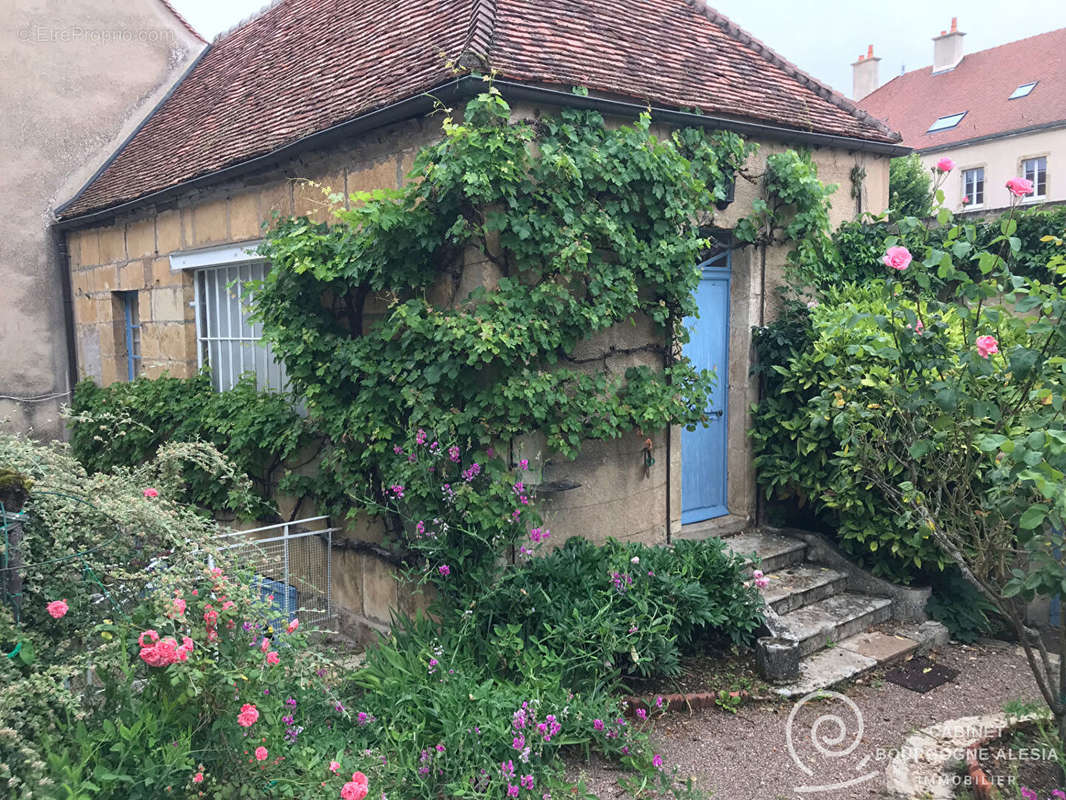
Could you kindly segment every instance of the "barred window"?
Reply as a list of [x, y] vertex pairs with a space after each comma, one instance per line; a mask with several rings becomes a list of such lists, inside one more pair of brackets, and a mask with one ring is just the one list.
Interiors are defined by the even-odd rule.
[[284, 390], [287, 384], [284, 366], [274, 355], [269, 345], [262, 340], [262, 326], [249, 320], [249, 306], [252, 296], [248, 282], [263, 280], [270, 269], [267, 261], [248, 261], [229, 265], [196, 270], [195, 275], [196, 297], [196, 320], [199, 366], [209, 365], [215, 391], [223, 391], [233, 388], [243, 373], [254, 373], [258, 389]]

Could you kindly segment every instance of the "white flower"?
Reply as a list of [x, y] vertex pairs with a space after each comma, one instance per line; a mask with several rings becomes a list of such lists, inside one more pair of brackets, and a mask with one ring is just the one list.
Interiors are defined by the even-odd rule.
[[631, 563], [634, 564], [639, 564], [640, 561], [639, 556], [635, 556], [631, 558]]

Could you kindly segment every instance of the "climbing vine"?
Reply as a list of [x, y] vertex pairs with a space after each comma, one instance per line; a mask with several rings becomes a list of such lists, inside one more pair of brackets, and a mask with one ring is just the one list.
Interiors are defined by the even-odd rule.
[[[256, 294], [255, 311], [313, 421], [329, 440], [318, 492], [338, 504], [380, 481], [380, 466], [393, 456], [393, 446], [417, 426], [448, 433], [465, 447], [504, 447], [513, 437], [536, 431], [544, 435], [548, 450], [574, 458], [584, 441], [701, 422], [714, 375], [696, 369], [668, 343], [686, 338], [680, 320], [696, 311], [693, 298], [710, 212], [751, 150], [735, 133], [685, 129], [657, 139], [647, 114], [631, 125], [610, 126], [595, 112], [570, 110], [534, 121], [512, 121], [510, 106], [491, 87], [467, 105], [461, 121], [449, 114], [443, 121], [443, 139], [421, 151], [405, 189], [354, 194], [351, 209], [338, 209], [332, 225], [299, 218], [280, 222], [261, 248], [274, 266]], [[601, 346], [577, 347], [612, 328]]]

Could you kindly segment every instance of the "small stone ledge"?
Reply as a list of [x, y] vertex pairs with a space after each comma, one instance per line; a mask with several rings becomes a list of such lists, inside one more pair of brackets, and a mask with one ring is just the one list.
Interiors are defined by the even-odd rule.
[[885, 786], [888, 796], [902, 800], [950, 800], [954, 797], [958, 778], [957, 767], [960, 762], [968, 762], [971, 749], [1000, 737], [1003, 732], [1020, 723], [1031, 720], [1035, 716], [1014, 717], [1001, 713], [956, 718], [922, 729], [906, 737], [897, 754], [890, 762], [886, 770]]

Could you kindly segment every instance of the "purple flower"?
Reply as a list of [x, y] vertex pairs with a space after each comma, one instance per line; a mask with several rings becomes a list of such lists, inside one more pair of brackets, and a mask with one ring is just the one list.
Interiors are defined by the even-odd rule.
[[399, 445], [393, 447], [394, 454], [398, 455], [402, 454], [403, 450]]
[[470, 467], [462, 472], [462, 477], [466, 482], [470, 482], [481, 473], [481, 467], [477, 462], [473, 462]]
[[528, 459], [521, 459], [518, 465], [520, 470], [524, 471], [528, 470], [528, 463], [529, 465]]
[[404, 496], [404, 486], [399, 484], [394, 484], [390, 486], [391, 493], [398, 499], [402, 499]]
[[513, 741], [512, 746], [514, 750], [520, 751], [524, 749], [525, 745], [525, 740], [524, 735], [519, 734], [518, 736], [513, 737]]
[[657, 708], [662, 708], [663, 706], [663, 697], [660, 695], [656, 697], [655, 704]]
[[416, 523], [415, 530], [417, 536], [423, 536], [425, 533], [425, 524], [423, 520], [420, 520]]
[[654, 754], [652, 761], [654, 767], [661, 769], [663, 765], [662, 757], [658, 754]]
[[523, 788], [529, 791], [532, 791], [534, 787], [534, 779], [533, 775], [529, 774], [522, 777], [520, 781], [522, 788]]
[[636, 710], [636, 715], [641, 721], [646, 720], [647, 716], [647, 710], [641, 707]]
[[593, 724], [594, 730], [598, 731], [602, 731], [604, 729], [604, 725], [603, 721], [599, 719], [594, 719]]
[[436, 744], [436, 749], [438, 753], [444, 753], [446, 750], [445, 746], [441, 743]]
[[441, 576], [446, 577], [450, 575], [451, 571], [450, 566], [446, 564], [443, 564], [438, 567], [438, 571]]
[[501, 773], [504, 778], [510, 778], [514, 776], [515, 772], [513, 761], [509, 760], [505, 762], [501, 762], [500, 767]]
[[512, 784], [508, 784], [507, 793], [509, 797], [516, 798], [519, 796], [520, 790], [520, 786]]
[[423, 445], [427, 441], [427, 436], [424, 430], [420, 428], [416, 434], [416, 444]]
[[435, 672], [439, 663], [436, 658], [430, 658], [428, 665], [428, 672], [431, 674]]
[[453, 445], [448, 448], [448, 452], [450, 460], [454, 463], [458, 463], [460, 459], [460, 450], [458, 446]]

